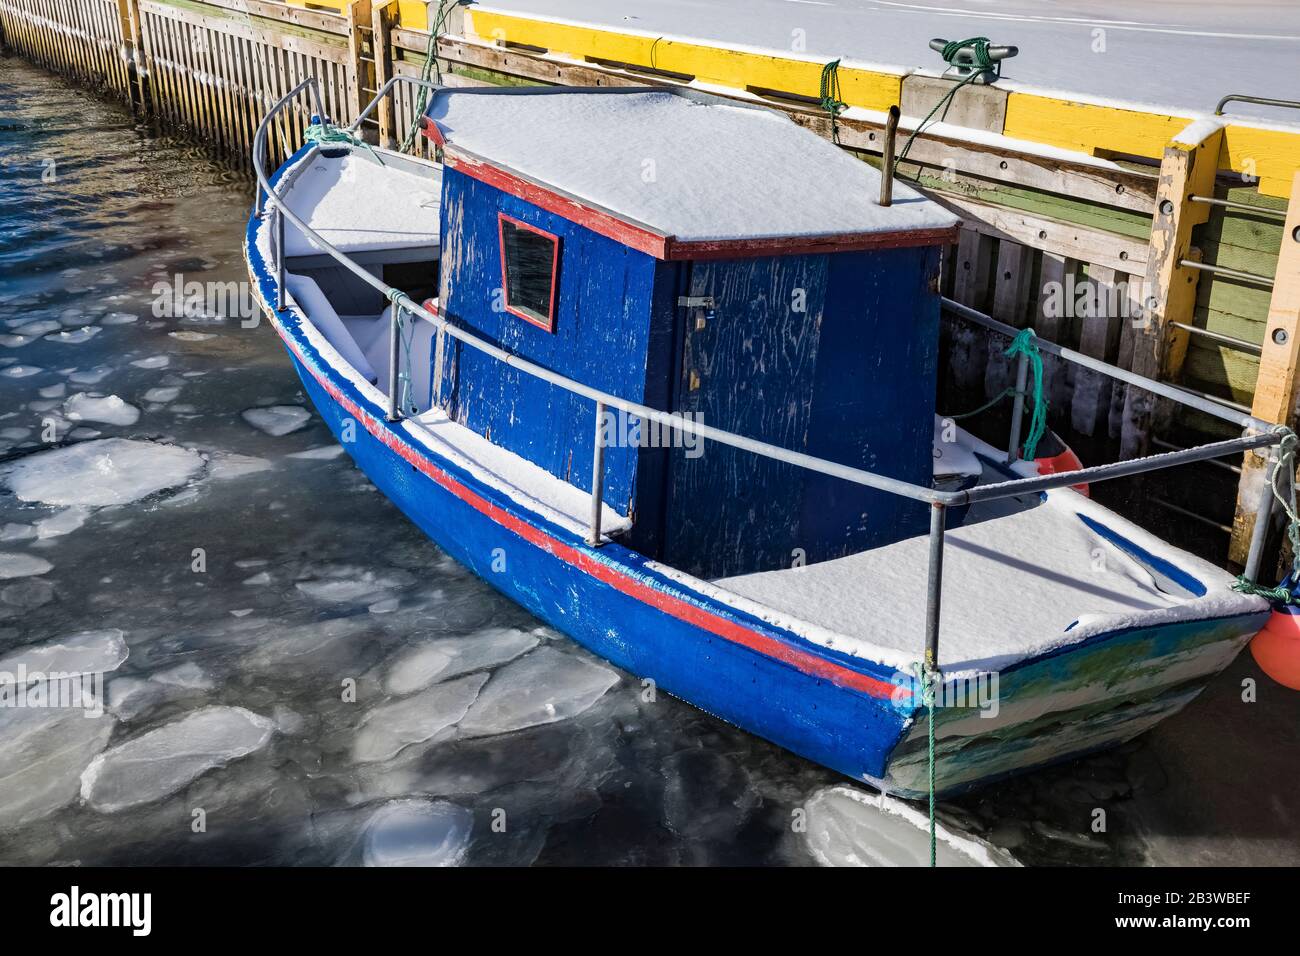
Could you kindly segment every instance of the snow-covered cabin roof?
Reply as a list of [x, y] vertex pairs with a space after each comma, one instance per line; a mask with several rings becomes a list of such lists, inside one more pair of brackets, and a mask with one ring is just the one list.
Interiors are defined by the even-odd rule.
[[425, 113], [445, 140], [446, 164], [664, 259], [933, 244], [951, 241], [959, 219], [904, 184], [895, 183], [892, 206], [879, 206], [880, 173], [777, 112], [676, 89], [515, 88], [438, 90]]

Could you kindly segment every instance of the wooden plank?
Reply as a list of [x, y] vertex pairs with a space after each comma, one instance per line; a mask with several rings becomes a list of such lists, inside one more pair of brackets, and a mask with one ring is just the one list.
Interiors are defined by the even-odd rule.
[[[994, 242], [973, 228], [962, 228], [955, 248], [953, 298], [960, 303], [982, 311], [986, 308], [985, 300]], [[984, 376], [983, 372], [988, 356], [988, 335], [970, 330], [960, 329], [954, 333], [955, 360], [951, 364], [954, 383], [959, 390], [968, 392], [983, 388]]]
[[[1106, 362], [1113, 362], [1118, 348], [1121, 318], [1115, 305], [1116, 271], [1107, 267], [1090, 264], [1088, 268], [1088, 285], [1078, 351]], [[1096, 434], [1100, 425], [1108, 420], [1111, 402], [1112, 382], [1102, 374], [1079, 367], [1075, 372], [1072, 399], [1070, 403], [1072, 428], [1089, 437]]]
[[965, 225], [991, 237], [1126, 271], [1146, 262], [1147, 251], [1146, 244], [1118, 234], [998, 206], [948, 193], [932, 193], [931, 198], [961, 216]]
[[[375, 83], [376, 90], [380, 90], [393, 74], [390, 34], [397, 15], [396, 0], [375, 0], [372, 6], [372, 43]], [[384, 97], [379, 101], [376, 112], [380, 144], [388, 148], [395, 148], [396, 122], [391, 97]]]
[[[1066, 301], [1067, 277], [1072, 278], [1078, 271], [1078, 261], [1053, 252], [1045, 251], [1041, 254], [1035, 330], [1037, 334], [1057, 344], [1066, 344], [1071, 324], [1070, 319], [1071, 310]], [[1070, 365], [1050, 355], [1044, 355], [1044, 390], [1050, 405], [1059, 408], [1068, 407]]]
[[307, 10], [268, 0], [201, 0], [201, 2], [238, 13], [251, 15], [337, 35], [347, 36], [346, 18], [341, 15], [322, 11]]
[[[1283, 231], [1283, 239], [1268, 316], [1267, 333], [1264, 338], [1252, 410], [1255, 417], [1274, 423], [1293, 425], [1298, 373], [1300, 369], [1300, 171], [1293, 180], [1290, 204]], [[1261, 456], [1252, 453], [1245, 455], [1236, 508], [1229, 558], [1239, 564], [1244, 564], [1253, 532], [1265, 462]]]
[[348, 85], [347, 94], [351, 116], [347, 117], [350, 121], [360, 114], [369, 101], [369, 96], [363, 92], [363, 88], [374, 84], [373, 69], [364, 57], [365, 43], [363, 27], [372, 29], [373, 15], [371, 0], [353, 0], [347, 8], [347, 24], [349, 44], [348, 55]]
[[[1156, 208], [1146, 261], [1143, 320], [1135, 331], [1133, 347], [1133, 370], [1149, 378], [1171, 381], [1176, 379], [1187, 349], [1187, 334], [1172, 324], [1192, 322], [1199, 271], [1179, 265], [1182, 260], [1195, 258], [1191, 244], [1192, 227], [1207, 220], [1210, 207], [1190, 201], [1190, 195], [1213, 196], [1222, 131], [1220, 127], [1194, 143], [1173, 143], [1166, 148], [1161, 168]], [[1121, 449], [1122, 457], [1137, 457], [1147, 450], [1156, 406], [1150, 394], [1131, 387], [1127, 389]]]
[[[1028, 291], [1033, 263], [1033, 251], [1025, 246], [1005, 239], [998, 244], [997, 260], [994, 269], [994, 289], [991, 313], [995, 318], [1019, 328], [1025, 326], [1028, 301]], [[1005, 356], [1003, 348], [991, 348], [985, 370], [985, 393], [991, 397], [1014, 385], [1014, 362]]]

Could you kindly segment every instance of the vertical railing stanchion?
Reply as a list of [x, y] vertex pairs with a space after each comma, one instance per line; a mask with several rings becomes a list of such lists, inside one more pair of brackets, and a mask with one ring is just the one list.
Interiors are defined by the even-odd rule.
[[398, 378], [401, 341], [401, 314], [399, 302], [394, 299], [391, 303], [388, 396], [388, 421], [395, 422], [400, 419]]
[[938, 654], [941, 599], [943, 554], [946, 519], [946, 506], [936, 502], [931, 505], [927, 591], [925, 667], [927, 673], [938, 671]]
[[603, 501], [604, 446], [603, 425], [606, 405], [598, 400], [595, 406], [595, 418], [592, 487], [590, 522], [587, 543], [594, 547], [600, 547], [602, 534], [601, 530]]
[[1008, 462], [1013, 463], [1020, 458], [1020, 443], [1023, 420], [1025, 392], [1028, 380], [1028, 355], [1021, 351], [1018, 357], [1015, 390], [1013, 402], [1008, 455]]
[[285, 217], [278, 201], [274, 205], [274, 214], [276, 222], [276, 264], [277, 284], [276, 293], [277, 299], [276, 306], [277, 312], [283, 312], [286, 308], [285, 267]]
[[1246, 562], [1243, 572], [1245, 578], [1250, 581], [1257, 581], [1274, 505], [1274, 497], [1271, 482], [1273, 471], [1277, 466], [1278, 458], [1276, 446], [1270, 446], [1268, 460], [1264, 470], [1265, 479], [1261, 492], [1261, 498], [1256, 515]]

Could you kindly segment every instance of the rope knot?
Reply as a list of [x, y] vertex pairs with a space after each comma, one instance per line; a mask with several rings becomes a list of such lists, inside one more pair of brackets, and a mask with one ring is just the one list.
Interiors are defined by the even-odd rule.
[[1022, 447], [1022, 458], [1028, 461], [1033, 461], [1039, 443], [1046, 430], [1047, 404], [1043, 396], [1043, 364], [1041, 354], [1036, 343], [1036, 336], [1032, 328], [1025, 328], [1017, 334], [1004, 354], [1009, 358], [1022, 355], [1029, 361], [1033, 378], [1033, 406], [1028, 433]]

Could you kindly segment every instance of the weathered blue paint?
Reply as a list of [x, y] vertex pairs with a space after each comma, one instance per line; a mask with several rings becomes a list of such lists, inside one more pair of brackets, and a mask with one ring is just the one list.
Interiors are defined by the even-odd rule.
[[[440, 307], [456, 321], [510, 351], [571, 378], [642, 403], [647, 397], [647, 361], [657, 260], [456, 171], [443, 170]], [[584, 490], [590, 490], [594, 429], [594, 403], [503, 365], [476, 351], [449, 342], [434, 403], [455, 420]], [[502, 309], [501, 256], [498, 235], [499, 211], [561, 238], [554, 332], [548, 331]], [[606, 451], [605, 497], [624, 514], [634, 498], [637, 449], [615, 446]]]
[[[938, 249], [922, 247], [691, 263], [688, 267], [690, 296], [713, 298], [713, 308], [686, 316], [683, 370], [678, 386], [678, 408], [697, 414], [710, 425], [830, 460], [920, 484], [930, 483], [939, 306], [934, 280], [938, 269]], [[925, 530], [929, 516], [922, 504], [713, 444], [697, 459], [674, 451], [664, 561], [705, 577], [729, 576], [825, 560], [900, 540]]]

